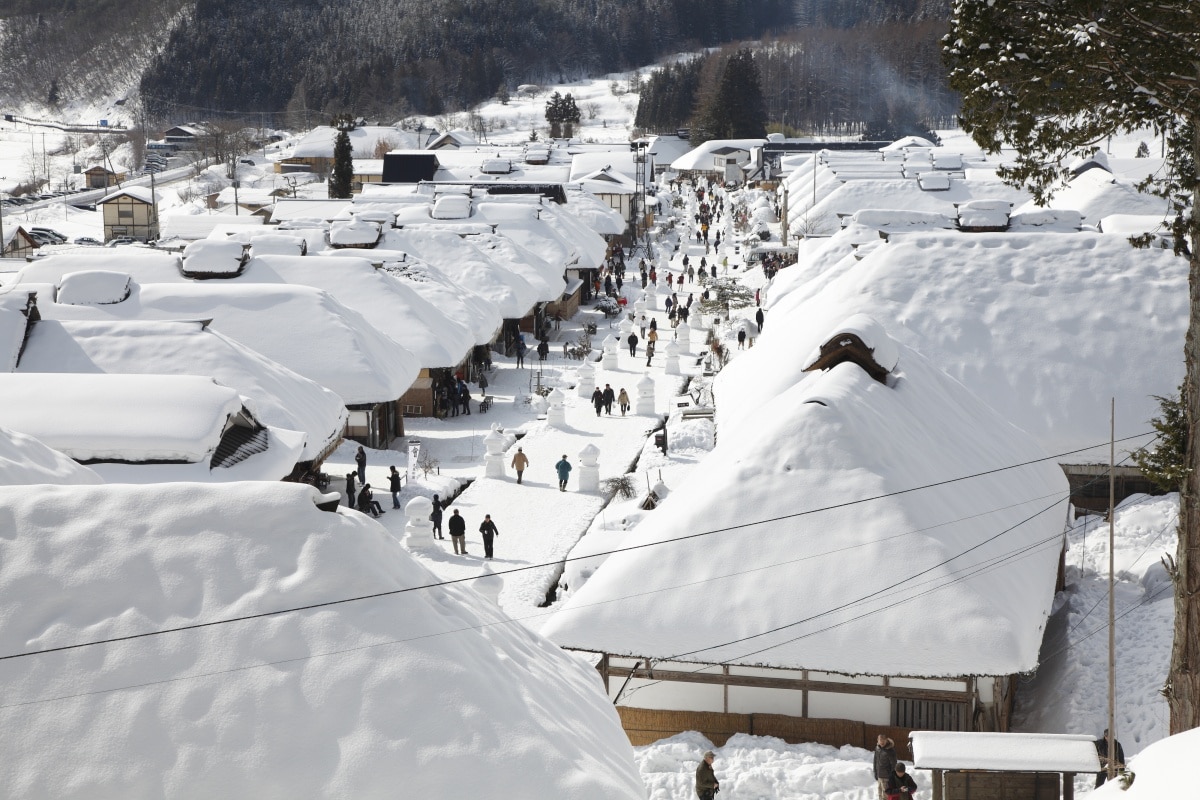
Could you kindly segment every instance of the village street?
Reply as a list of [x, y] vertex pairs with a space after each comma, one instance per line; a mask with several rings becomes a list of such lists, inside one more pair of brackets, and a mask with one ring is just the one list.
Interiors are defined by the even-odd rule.
[[[667, 486], [680, 481], [705, 452], [689, 440], [674, 448], [669, 425], [666, 457], [655, 447], [652, 435], [673, 410], [696, 403], [683, 392], [689, 381], [703, 374], [709, 347], [698, 314], [693, 313], [687, 342], [672, 328], [665, 308], [666, 274], [658, 272], [658, 289], [645, 300], [646, 316], [657, 321], [660, 338], [655, 356], [647, 367], [645, 338], [640, 330], [636, 357], [632, 355], [621, 329], [622, 315], [609, 320], [586, 306], [551, 332], [549, 356], [540, 362], [531, 344], [522, 367], [513, 358], [495, 355], [486, 393], [494, 399], [487, 413], [478, 413], [479, 388], [472, 385], [472, 414], [443, 419], [407, 418], [406, 440], [419, 440], [423, 451], [438, 461], [437, 471], [426, 476], [418, 470], [418, 480], [400, 494], [401, 510], [391, 510], [387, 474], [392, 463], [405, 472], [405, 441], [397, 441], [397, 451], [369, 451], [367, 480], [387, 513], [378, 520], [442, 580], [459, 580], [499, 573], [499, 578], [473, 582], [476, 588], [495, 598], [506, 613], [538, 629], [551, 611], [540, 611], [561, 573], [561, 563], [609, 501], [609, 493], [580, 490], [580, 451], [589, 446], [597, 448], [600, 481], [633, 471], [639, 498], [661, 478]], [[467, 556], [454, 555], [450, 539], [420, 541], [416, 547], [406, 538], [403, 506], [415, 496], [452, 496], [461, 484], [469, 484], [444, 511], [447, 519], [455, 507], [467, 521]], [[659, 265], [667, 253], [673, 278], [683, 280], [685, 255], [694, 271], [705, 254], [705, 245], [696, 243], [692, 224], [683, 224], [682, 243], [674, 230], [651, 243]], [[624, 416], [614, 402], [611, 414], [595, 414], [590, 390], [579, 392], [580, 369], [587, 365], [595, 369], [594, 386], [627, 392], [632, 406]], [[483, 441], [495, 425], [506, 435], [505, 478], [485, 478]], [[536, 390], [540, 386], [560, 389], [564, 402], [566, 427], [551, 426]], [[343, 444], [327, 463], [325, 470], [335, 478], [330, 490], [343, 488], [340, 477], [354, 468], [355, 444]], [[639, 255], [630, 255], [622, 291], [630, 314], [643, 294], [637, 267]], [[591, 358], [579, 362], [564, 355], [563, 344], [577, 341], [589, 322], [596, 324]], [[494, 560], [484, 560], [479, 523], [490, 513], [498, 529]], [[566, 492], [559, 492], [554, 464], [565, 455], [573, 467]], [[653, 387], [652, 413], [639, 413], [639, 383], [649, 377]], [[697, 277], [674, 290], [682, 303], [692, 293], [696, 306], [704, 289]], [[520, 486], [510, 464], [519, 446], [531, 462]], [[599, 360], [605, 340], [616, 338], [616, 368], [605, 368]], [[678, 375], [666, 372], [668, 341], [678, 346]], [[730, 354], [736, 356], [736, 339], [730, 325], [719, 325]], [[761, 270], [753, 270], [745, 277], [752, 290], [762, 283]], [[737, 274], [743, 258], [729, 246], [730, 268]], [[420, 528], [428, 533], [432, 524], [422, 520]], [[754, 307], [740, 311], [752, 317]], [[717, 263], [715, 250], [707, 257]]]

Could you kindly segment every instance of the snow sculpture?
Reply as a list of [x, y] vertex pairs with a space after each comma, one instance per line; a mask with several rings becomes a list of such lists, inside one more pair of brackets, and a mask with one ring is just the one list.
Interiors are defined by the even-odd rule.
[[617, 338], [611, 334], [605, 337], [602, 344], [603, 354], [601, 364], [604, 369], [616, 369], [618, 365], [618, 347], [619, 343]]
[[579, 453], [580, 464], [579, 471], [578, 491], [585, 492], [599, 492], [599, 471], [598, 460], [600, 453], [599, 449], [593, 444], [587, 444]]
[[405, 506], [404, 511], [406, 516], [405, 537], [405, 546], [411, 551], [438, 549], [432, 535], [432, 528], [429, 518], [433, 510], [432, 502], [429, 498], [421, 496], [412, 499]]
[[566, 429], [565, 410], [564, 406], [565, 396], [561, 389], [555, 388], [549, 394], [547, 398], [549, 405], [547, 413], [547, 425], [562, 429]]
[[665, 357], [664, 370], [666, 374], [677, 375], [681, 374], [679, 359], [679, 346], [673, 341], [669, 341], [664, 349], [666, 358]]
[[622, 342], [626, 341], [634, 326], [633, 320], [627, 315], [619, 322], [620, 337]]
[[590, 398], [595, 388], [595, 369], [590, 361], [585, 360], [582, 366], [577, 369], [578, 378], [577, 387], [577, 392], [580, 397]]
[[504, 449], [507, 442], [505, 437], [499, 431], [500, 423], [492, 423], [490, 432], [484, 437], [483, 442], [486, 449], [485, 462], [485, 476], [489, 478], [505, 478]]
[[637, 383], [637, 390], [638, 394], [636, 402], [635, 413], [639, 415], [655, 415], [654, 395], [655, 387], [653, 379], [648, 373]]
[[645, 312], [647, 304], [646, 303], [646, 295], [642, 294], [634, 303], [634, 313], [635, 319], [640, 316]]
[[676, 339], [679, 345], [686, 349], [690, 349], [690, 338], [691, 328], [687, 322], [680, 322], [676, 328]]

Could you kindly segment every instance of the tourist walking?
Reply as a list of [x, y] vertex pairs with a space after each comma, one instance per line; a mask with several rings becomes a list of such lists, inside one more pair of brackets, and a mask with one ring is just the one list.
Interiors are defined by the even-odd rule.
[[394, 465], [390, 467], [389, 480], [389, 491], [391, 492], [393, 503], [393, 509], [398, 509], [401, 507], [399, 501], [399, 494], [401, 490], [401, 477]]
[[878, 734], [877, 739], [877, 745], [874, 751], [873, 766], [873, 773], [876, 780], [878, 795], [878, 800], [886, 800], [888, 782], [898, 761], [893, 740], [883, 734]]
[[455, 554], [467, 555], [465, 541], [466, 521], [460, 514], [456, 507], [448, 521], [448, 529]]
[[559, 462], [556, 463], [555, 468], [557, 473], [560, 491], [565, 492], [568, 480], [572, 467], [565, 453]]
[[610, 385], [606, 383], [602, 394], [604, 411], [607, 415], [611, 415], [612, 406], [615, 399], [615, 395], [613, 390]]
[[699, 800], [714, 800], [715, 795], [719, 790], [719, 783], [716, 778], [713, 763], [715, 755], [712, 751], [706, 751], [696, 771], [695, 790]]
[[443, 507], [437, 494], [434, 494], [432, 499], [433, 509], [429, 519], [432, 521], [432, 531], [436, 539], [444, 540], [442, 529]]
[[480, 525], [479, 530], [482, 536], [484, 549], [484, 555], [486, 559], [493, 559], [493, 537], [498, 535], [498, 531], [489, 514], [485, 514], [484, 520]]
[[631, 332], [627, 340], [629, 346], [629, 350], [632, 357], [636, 357], [637, 353], [637, 347], [640, 340], [637, 334], [631, 331]]
[[529, 460], [523, 452], [523, 448], [519, 447], [511, 462], [511, 466], [515, 469], [517, 477], [517, 483], [521, 485], [523, 473], [529, 464]]
[[591, 401], [595, 409], [596, 416], [600, 416], [604, 404], [603, 391], [598, 387], [596, 387], [593, 392], [591, 397]]
[[617, 398], [617, 400], [622, 416], [624, 416], [630, 407], [630, 400], [625, 388], [622, 387], [619, 391]]

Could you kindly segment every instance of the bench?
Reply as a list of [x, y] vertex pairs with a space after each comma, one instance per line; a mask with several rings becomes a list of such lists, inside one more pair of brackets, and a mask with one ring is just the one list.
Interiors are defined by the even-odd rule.
[[486, 413], [492, 404], [493, 399], [492, 396], [486, 395], [479, 401], [479, 413]]

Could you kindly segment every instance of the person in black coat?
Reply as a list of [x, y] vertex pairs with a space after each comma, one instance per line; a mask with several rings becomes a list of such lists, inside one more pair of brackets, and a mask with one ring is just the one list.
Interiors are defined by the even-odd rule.
[[596, 412], [596, 416], [600, 417], [604, 402], [603, 391], [597, 386], [592, 393], [591, 400]]
[[367, 458], [363, 447], [359, 446], [355, 455], [355, 460], [357, 467], [358, 477], [359, 483], [365, 483], [365, 474]]
[[401, 490], [401, 477], [396, 467], [390, 465], [389, 482], [389, 491], [391, 492], [393, 503], [393, 509], [398, 509], [401, 507], [399, 501], [399, 494]]
[[[1102, 769], [1097, 775], [1095, 786], [1098, 788], [1106, 782], [1107, 778], [1108, 750], [1108, 740], [1109, 730], [1106, 728], [1101, 738], [1096, 741], [1095, 745]], [[1114, 766], [1119, 771], [1125, 767], [1125, 757], [1121, 743], [1114, 738], [1114, 748], [1116, 755]]]
[[911, 776], [907, 774], [905, 763], [897, 762], [888, 781], [887, 794], [889, 798], [900, 798], [900, 800], [909, 800], [918, 789], [917, 785]]
[[615, 399], [615, 393], [609, 384], [606, 384], [602, 395], [604, 409], [606, 414], [611, 415], [612, 406]]
[[761, 307], [757, 309], [755, 317], [760, 333], [764, 323], [765, 317], [763, 309]]
[[347, 506], [353, 509], [356, 505], [356, 496], [357, 494], [355, 476], [354, 472], [346, 473], [346, 484]]
[[485, 514], [484, 520], [480, 525], [479, 530], [482, 536], [485, 554], [486, 559], [493, 559], [493, 537], [498, 535], [498, 531], [489, 514]]
[[460, 516], [457, 509], [452, 509], [452, 515], [448, 522], [448, 527], [454, 549], [455, 554], [467, 554], [465, 539], [466, 523], [464, 518]]
[[442, 531], [443, 507], [437, 494], [435, 494], [432, 499], [433, 509], [430, 518], [433, 524], [433, 533], [435, 538], [445, 540]]
[[369, 513], [376, 518], [385, 513], [378, 501], [374, 500], [370, 484], [364, 484], [358, 495], [358, 504], [359, 510], [363, 513]]
[[888, 782], [894, 772], [898, 760], [893, 740], [883, 734], [879, 734], [877, 738], [877, 745], [874, 751], [873, 768], [873, 773], [877, 783], [878, 800], [886, 800]]
[[627, 339], [631, 356], [636, 357], [637, 353], [637, 347], [640, 340], [639, 339], [636, 333], [631, 332], [631, 333]]

